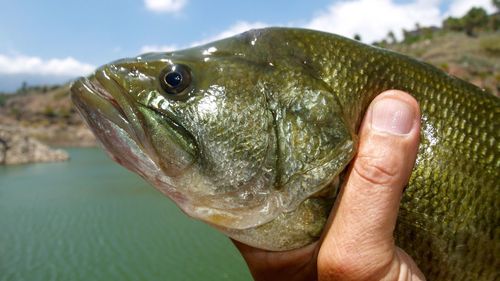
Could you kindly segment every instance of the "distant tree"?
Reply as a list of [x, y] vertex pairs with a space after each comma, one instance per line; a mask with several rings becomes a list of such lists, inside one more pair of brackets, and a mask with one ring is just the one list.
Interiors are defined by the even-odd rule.
[[389, 31], [387, 35], [388, 41], [392, 44], [397, 43], [397, 40], [393, 31]]
[[493, 30], [495, 31], [500, 30], [500, 0], [492, 0], [492, 4], [496, 7], [497, 13], [494, 14], [490, 16], [490, 25], [492, 29]]
[[452, 17], [447, 17], [443, 22], [443, 28], [447, 30], [456, 31], [463, 31], [465, 28], [463, 20], [458, 18]]
[[355, 40], [360, 41], [362, 40], [361, 36], [359, 34], [355, 34], [354, 37]]
[[407, 31], [407, 30], [403, 28], [402, 30], [403, 38], [403, 42], [406, 43], [408, 41], [410, 33], [410, 31]]
[[478, 29], [486, 27], [489, 21], [489, 18], [487, 13], [483, 8], [473, 7], [467, 13], [463, 18], [465, 31], [466, 31], [467, 35], [471, 36], [475, 36], [475, 31]]
[[490, 24], [491, 30], [495, 31], [500, 30], [500, 10], [499, 8], [499, 12], [495, 14], [491, 15], [490, 16]]
[[419, 33], [420, 39], [426, 39], [428, 40], [433, 38], [435, 34], [439, 32], [439, 28], [432, 26], [428, 27], [424, 27], [420, 29]]
[[19, 89], [18, 87], [17, 93], [26, 93], [28, 90], [28, 83], [25, 81], [23, 81], [20, 87]]
[[372, 45], [375, 46], [385, 48], [389, 45], [386, 39], [382, 39], [382, 40], [377, 42], [373, 42]]
[[420, 39], [419, 32], [417, 31], [408, 31], [404, 29], [403, 30], [403, 43], [407, 44], [411, 44], [416, 42]]
[[8, 96], [4, 93], [0, 93], [0, 107], [3, 107], [6, 103]]

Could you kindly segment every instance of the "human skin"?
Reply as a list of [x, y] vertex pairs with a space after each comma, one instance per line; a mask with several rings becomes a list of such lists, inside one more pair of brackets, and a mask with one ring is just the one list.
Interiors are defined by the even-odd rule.
[[288, 281], [303, 280], [426, 280], [411, 257], [395, 245], [393, 234], [395, 228], [400, 201], [404, 187], [407, 183], [415, 162], [419, 142], [420, 120], [419, 106], [415, 99], [408, 94], [397, 90], [391, 90], [382, 93], [373, 100], [366, 113], [359, 132], [360, 137], [358, 151], [349, 169], [348, 175], [332, 210], [327, 224], [320, 240], [303, 248], [284, 252], [275, 252], [258, 249], [233, 241], [245, 260], [255, 280], [284, 280]]

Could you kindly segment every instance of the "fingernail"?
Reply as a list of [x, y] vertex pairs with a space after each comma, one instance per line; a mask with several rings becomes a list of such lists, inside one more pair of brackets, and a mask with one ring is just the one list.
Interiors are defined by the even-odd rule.
[[390, 98], [385, 98], [378, 101], [373, 105], [372, 112], [372, 118], [371, 123], [373, 128], [379, 131], [394, 134], [408, 134], [412, 129], [414, 122], [414, 116], [415, 114], [413, 108], [407, 104], [399, 100]]

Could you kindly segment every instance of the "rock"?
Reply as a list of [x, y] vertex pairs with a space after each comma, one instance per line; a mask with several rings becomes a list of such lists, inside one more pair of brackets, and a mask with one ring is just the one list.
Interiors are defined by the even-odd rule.
[[51, 146], [68, 147], [93, 147], [98, 145], [94, 135], [92, 133], [87, 127], [82, 124], [80, 125], [53, 124], [39, 127], [22, 125], [22, 129], [25, 134], [33, 138]]
[[69, 159], [68, 153], [60, 149], [53, 149], [37, 140], [24, 133], [20, 128], [12, 126], [0, 126], [0, 165], [4, 165], [23, 164], [41, 162], [48, 162], [65, 161]]

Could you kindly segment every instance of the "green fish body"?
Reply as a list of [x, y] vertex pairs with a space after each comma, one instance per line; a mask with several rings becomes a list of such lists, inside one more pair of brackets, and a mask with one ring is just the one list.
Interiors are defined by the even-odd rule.
[[357, 130], [366, 109], [373, 98], [384, 90], [397, 89], [410, 93], [419, 101], [422, 114], [421, 144], [412, 176], [403, 196], [395, 235], [397, 244], [412, 256], [429, 280], [499, 280], [500, 256], [499, 144], [500, 124], [500, 99], [426, 64], [402, 55], [327, 33], [299, 29], [269, 28], [252, 31], [194, 48], [168, 53], [153, 53], [113, 62], [98, 69], [93, 76], [76, 81], [72, 88], [72, 98], [81, 114], [113, 159], [140, 175], [173, 200], [189, 215], [207, 222], [233, 238], [256, 247], [279, 251], [302, 247], [318, 239], [329, 214], [347, 166], [356, 152]]

